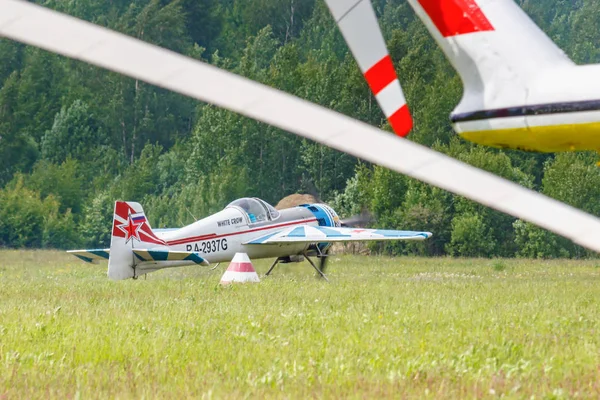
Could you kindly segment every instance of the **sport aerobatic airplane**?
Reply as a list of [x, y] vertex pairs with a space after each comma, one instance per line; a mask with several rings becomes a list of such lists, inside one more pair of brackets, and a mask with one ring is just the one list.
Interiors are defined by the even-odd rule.
[[[600, 252], [600, 219], [516, 184], [407, 140], [390, 135], [374, 127], [278, 90], [202, 62], [25, 1], [17, 0], [0, 0], [0, 35], [79, 60], [228, 109], [428, 183], [548, 229], [594, 251]], [[459, 71], [465, 84], [465, 94], [455, 114], [457, 130], [466, 132], [491, 132], [487, 138], [493, 138], [496, 130], [507, 142], [494, 141], [499, 145], [526, 147], [521, 141], [530, 139], [530, 131], [563, 133], [567, 148], [580, 146], [569, 137], [595, 140], [600, 114], [595, 108], [598, 85], [596, 66], [575, 67], [562, 54], [511, 0], [408, 0], [442, 45]], [[347, 31], [355, 38], [348, 42], [376, 97], [390, 123], [397, 133], [405, 135], [412, 126], [412, 121], [369, 0], [332, 0], [330, 7], [348, 41]], [[366, 45], [374, 51], [365, 60], [360, 54]], [[356, 14], [351, 11], [359, 8], [364, 11]]]
[[[356, 229], [342, 226], [342, 222], [335, 211], [326, 204], [307, 204], [279, 211], [259, 198], [241, 198], [229, 204], [224, 210], [179, 229], [152, 229], [139, 203], [119, 201], [115, 203], [110, 249], [73, 250], [68, 252], [87, 262], [94, 262], [108, 259], [108, 277], [115, 280], [134, 278], [160, 269], [194, 264], [207, 265], [231, 260], [237, 252], [247, 253], [250, 258], [276, 258], [268, 272], [267, 276], [278, 263], [299, 262], [306, 259], [322, 277], [329, 249], [333, 242], [403, 240], [424, 240], [433, 235], [429, 232], [365, 229]], [[321, 260], [320, 267], [316, 266], [310, 257], [317, 257]]]

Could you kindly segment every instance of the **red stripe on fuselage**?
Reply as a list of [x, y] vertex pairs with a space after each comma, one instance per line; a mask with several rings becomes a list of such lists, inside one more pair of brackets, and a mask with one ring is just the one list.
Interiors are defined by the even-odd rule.
[[146, 237], [144, 238], [140, 238], [142, 242], [149, 242], [155, 244], [163, 245], [167, 244], [161, 239], [157, 237], [150, 231], [150, 233], [147, 232], [142, 229], [140, 229], [139, 233], [144, 235]]
[[482, 31], [494, 31], [493, 27], [480, 8], [477, 4], [475, 0], [418, 0], [420, 4], [429, 16], [440, 33], [445, 37], [449, 37]]
[[363, 74], [374, 95], [376, 95], [397, 78], [392, 61], [389, 55], [386, 55], [368, 70]]
[[318, 220], [315, 218], [311, 218], [313, 219], [300, 220], [279, 224], [273, 225], [269, 225], [243, 231], [229, 233], [218, 235], [214, 233], [193, 237], [173, 240], [171, 241], [167, 241], [166, 244], [170, 246], [205, 240], [231, 236], [261, 231], [266, 230], [279, 228], [294, 225], [306, 224], [311, 222], [315, 222]]

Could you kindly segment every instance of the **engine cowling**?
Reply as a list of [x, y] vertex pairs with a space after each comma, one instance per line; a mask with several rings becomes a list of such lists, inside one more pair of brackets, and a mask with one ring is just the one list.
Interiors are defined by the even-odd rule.
[[319, 225], [319, 226], [332, 227], [341, 227], [341, 221], [338, 215], [333, 208], [325, 204], [321, 203], [315, 204], [304, 204], [299, 207], [304, 207], [311, 211], [317, 220]]
[[[304, 204], [299, 207], [304, 207], [311, 211], [317, 220], [319, 226], [330, 227], [341, 227], [341, 221], [334, 209], [327, 205], [322, 203], [318, 203], [316, 204]], [[314, 256], [320, 256], [326, 254], [332, 243], [323, 242], [308, 246], [307, 253]]]

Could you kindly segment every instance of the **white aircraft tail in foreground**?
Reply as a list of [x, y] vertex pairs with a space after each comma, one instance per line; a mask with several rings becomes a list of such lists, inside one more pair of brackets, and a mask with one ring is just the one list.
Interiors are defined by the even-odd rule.
[[[451, 121], [456, 132], [465, 139], [488, 146], [546, 152], [580, 150], [600, 150], [600, 64], [577, 66], [564, 53], [525, 13], [513, 0], [407, 0], [411, 5], [460, 76], [464, 87], [462, 99], [451, 115]], [[373, 58], [373, 54], [388, 54], [386, 49], [369, 0], [326, 0], [330, 10], [371, 88], [373, 82], [385, 81], [390, 73], [384, 68], [374, 68], [365, 74], [365, 63]], [[386, 115], [385, 91], [373, 90]]]
[[461, 77], [464, 87], [463, 98], [450, 117], [455, 129], [462, 137], [481, 144], [538, 151], [589, 150], [600, 150], [600, 65], [576, 66], [540, 29], [513, 0], [454, 0], [442, 1], [408, 0]]

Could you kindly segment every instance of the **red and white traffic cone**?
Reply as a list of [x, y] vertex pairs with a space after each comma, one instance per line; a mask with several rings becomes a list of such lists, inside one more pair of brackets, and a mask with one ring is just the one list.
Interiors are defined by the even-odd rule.
[[236, 253], [229, 266], [221, 278], [220, 284], [224, 285], [236, 282], [261, 282], [248, 256], [246, 253]]

